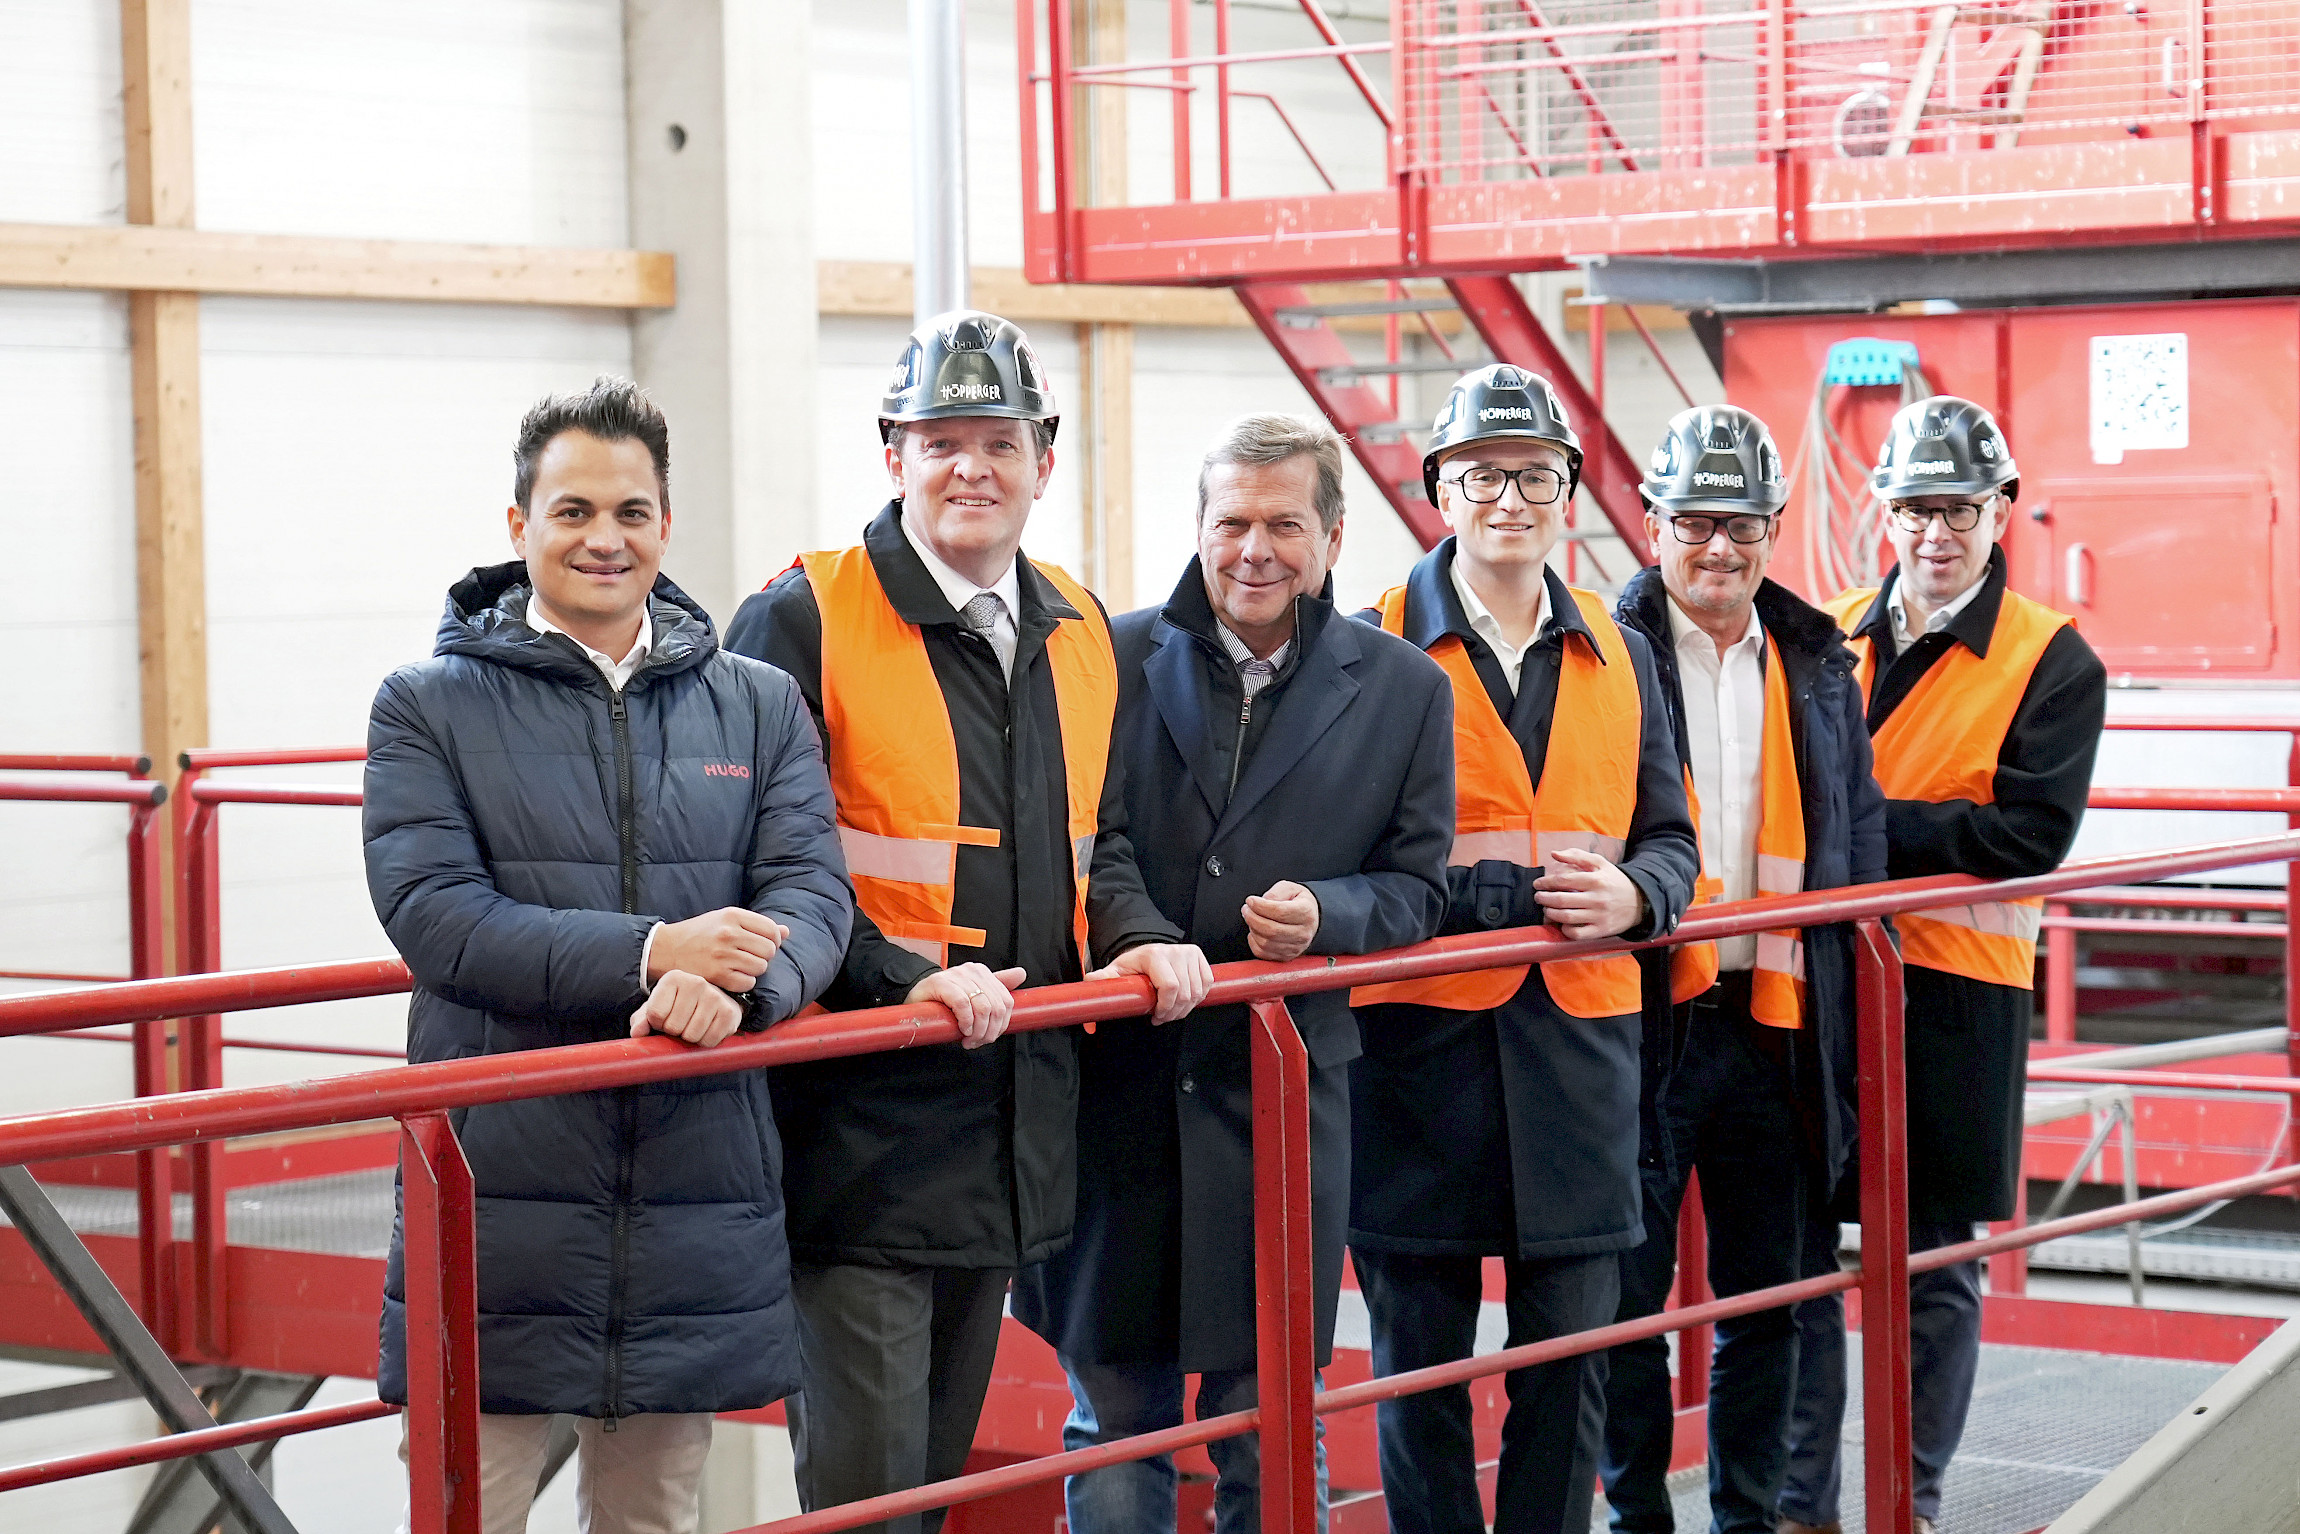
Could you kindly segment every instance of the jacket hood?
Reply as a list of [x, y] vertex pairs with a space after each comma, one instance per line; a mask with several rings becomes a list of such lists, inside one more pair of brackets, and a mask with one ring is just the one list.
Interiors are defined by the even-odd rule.
[[[531, 591], [524, 561], [511, 561], [492, 566], [476, 567], [450, 588], [435, 642], [435, 655], [459, 654], [538, 673], [581, 687], [600, 679], [598, 671], [573, 643], [534, 630], [525, 622]], [[651, 678], [700, 665], [719, 645], [709, 614], [666, 577], [659, 573], [649, 595], [649, 613], [655, 631], [652, 649], [631, 680], [634, 687]]]
[[[1760, 620], [1776, 642], [1824, 660], [1842, 647], [1836, 626], [1828, 614], [1814, 607], [1769, 578], [1763, 579], [1753, 600]], [[1617, 606], [1617, 618], [1639, 629], [1660, 650], [1672, 645], [1666, 585], [1657, 566], [1641, 568], [1624, 587]]]

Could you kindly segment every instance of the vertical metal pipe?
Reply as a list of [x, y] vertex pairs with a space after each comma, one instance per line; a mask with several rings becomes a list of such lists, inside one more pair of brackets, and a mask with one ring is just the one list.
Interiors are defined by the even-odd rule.
[[[2080, 939], [2077, 932], [2054, 926], [2047, 932], [2046, 983], [2047, 1041], [2059, 1043], [2075, 1042], [2076, 1034], [2076, 997], [2075, 988], [2076, 950]], [[2046, 908], [2049, 917], [2064, 917], [2070, 914], [2070, 907], [2064, 902], [2048, 902]]]
[[914, 317], [917, 322], [970, 303], [969, 260], [966, 224], [967, 192], [964, 87], [964, 0], [909, 0], [914, 246]]
[[[2300, 975], [2300, 860], [2288, 863], [2283, 917], [2286, 927], [2284, 978], [2287, 1033], [2287, 1073], [2300, 1077], [2300, 991], [2295, 990], [2295, 977]], [[2300, 1111], [2288, 1111], [2286, 1160], [2300, 1159]], [[2294, 731], [2288, 761], [2288, 786], [2300, 787], [2300, 731]], [[2288, 816], [2288, 829], [2300, 829], [2300, 813]]]
[[1862, 1358], [1867, 1527], [1879, 1534], [1913, 1534], [1911, 1410], [1911, 1364], [1903, 986], [1901, 958], [1877, 919], [1858, 925], [1858, 1061], [1861, 1151], [1860, 1164]]
[[[1704, 1304], [1714, 1298], [1708, 1275], [1707, 1228], [1698, 1175], [1690, 1175], [1679, 1216], [1677, 1302], [1681, 1308]], [[1676, 1403], [1679, 1410], [1706, 1406], [1710, 1397], [1710, 1379], [1714, 1340], [1714, 1327], [1703, 1325], [1685, 1329], [1678, 1334]]]
[[1316, 1503], [1314, 1390], [1314, 1301], [1308, 1054], [1282, 998], [1250, 1003], [1258, 1393], [1261, 1457], [1261, 1534], [1313, 1534], [1320, 1524]]

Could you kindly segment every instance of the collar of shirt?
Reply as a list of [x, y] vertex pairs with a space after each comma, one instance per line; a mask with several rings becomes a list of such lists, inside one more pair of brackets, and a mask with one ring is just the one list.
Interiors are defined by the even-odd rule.
[[1246, 696], [1251, 699], [1270, 682], [1285, 665], [1294, 641], [1289, 637], [1266, 661], [1257, 659], [1250, 646], [1217, 619], [1216, 631], [1225, 651], [1239, 669]]
[[1713, 671], [1720, 669], [1721, 662], [1741, 647], [1748, 646], [1762, 653], [1763, 629], [1753, 604], [1748, 613], [1747, 626], [1741, 636], [1726, 647], [1725, 655], [1721, 656], [1710, 636], [1679, 606], [1674, 596], [1669, 596], [1666, 605], [1674, 645], [1677, 649], [1703, 656], [1706, 669]]
[[[1978, 596], [1987, 583], [1989, 568], [1985, 566], [1980, 576], [1963, 592], [1933, 612], [1926, 621], [1924, 634], [1937, 633], [1947, 628]], [[1911, 630], [1903, 593], [1903, 582], [1897, 578], [1887, 603], [1897, 648], [1904, 650], [1921, 636]]]
[[629, 652], [619, 661], [583, 643], [544, 616], [538, 603], [531, 594], [527, 607], [525, 620], [530, 628], [538, 634], [562, 634], [576, 644], [605, 677], [614, 691], [621, 692], [652, 649], [653, 636], [651, 613], [643, 608], [637, 637]]
[[903, 535], [955, 612], [962, 612], [969, 601], [985, 590], [999, 597], [1003, 605], [1002, 622], [1011, 630], [1016, 623], [1019, 611], [1019, 587], [1018, 560], [1008, 564], [997, 583], [988, 587], [981, 586], [954, 570], [918, 539], [904, 521], [902, 526]]
[[1513, 646], [1507, 641], [1497, 620], [1463, 576], [1458, 555], [1448, 569], [1454, 589], [1473, 632], [1486, 643], [1503, 670], [1512, 693], [1518, 690], [1525, 655], [1538, 640], [1548, 620], [1549, 593], [1546, 574], [1537, 601], [1531, 633], [1524, 646]]

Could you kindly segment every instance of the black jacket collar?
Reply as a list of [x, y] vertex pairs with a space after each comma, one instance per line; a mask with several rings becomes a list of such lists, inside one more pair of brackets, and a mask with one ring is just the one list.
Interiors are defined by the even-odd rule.
[[[1986, 659], [2007, 585], [2007, 562], [2001, 544], [1993, 547], [1979, 593], [1942, 631], [1966, 645], [1977, 657]], [[1889, 603], [1899, 572], [1897, 564], [1887, 575], [1853, 637], [1868, 637], [1881, 655], [1897, 655], [1898, 648], [1893, 635]]]
[[[901, 527], [902, 502], [890, 501], [866, 528], [863, 542], [886, 597], [904, 622], [919, 626], [959, 624], [961, 620]], [[1082, 619], [1081, 615], [1027, 558], [1017, 555], [1017, 572], [1022, 611], [1015, 615], [1017, 633], [1050, 632], [1060, 621]]]
[[[1217, 620], [1206, 590], [1201, 560], [1194, 554], [1162, 609], [1160, 620], [1227, 661], [1229, 653], [1222, 643]], [[1319, 646], [1333, 618], [1333, 581], [1329, 573], [1318, 598], [1296, 597], [1295, 602], [1294, 648], [1288, 655], [1288, 671], [1299, 667], [1306, 655]]]
[[[1837, 647], [1837, 630], [1833, 619], [1769, 578], [1762, 580], [1754, 599], [1759, 620], [1772, 639], [1786, 649], [1822, 659]], [[1673, 648], [1673, 631], [1668, 612], [1669, 599], [1660, 569], [1646, 566], [1635, 574], [1623, 590], [1618, 606], [1620, 617], [1645, 634], [1658, 650]]]
[[[524, 561], [512, 561], [493, 566], [476, 567], [450, 588], [435, 644], [435, 655], [462, 654], [546, 675], [577, 686], [606, 685], [577, 643], [563, 634], [540, 634], [525, 622], [531, 591]], [[703, 608], [659, 572], [649, 596], [648, 610], [654, 632], [652, 649], [633, 676], [632, 685], [701, 664], [719, 645], [711, 620]]]
[[[1477, 638], [1451, 580], [1457, 540], [1450, 535], [1418, 562], [1408, 576], [1404, 637], [1425, 651], [1448, 633], [1466, 639]], [[1579, 634], [1589, 651], [1604, 664], [1604, 654], [1567, 585], [1554, 569], [1544, 568], [1548, 610], [1536, 643], [1546, 642], [1551, 634]]]

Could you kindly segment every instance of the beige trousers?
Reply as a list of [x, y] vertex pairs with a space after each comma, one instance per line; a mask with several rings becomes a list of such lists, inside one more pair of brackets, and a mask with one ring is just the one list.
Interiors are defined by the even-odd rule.
[[[576, 1418], [578, 1534], [696, 1534], [700, 1483], [712, 1436], [712, 1414], [646, 1414], [620, 1419], [615, 1432], [604, 1432], [598, 1419]], [[552, 1418], [547, 1415], [480, 1415], [481, 1500], [484, 1534], [525, 1534], [545, 1457]], [[408, 1460], [404, 1412], [400, 1459]], [[409, 1534], [404, 1518], [399, 1534]]]

